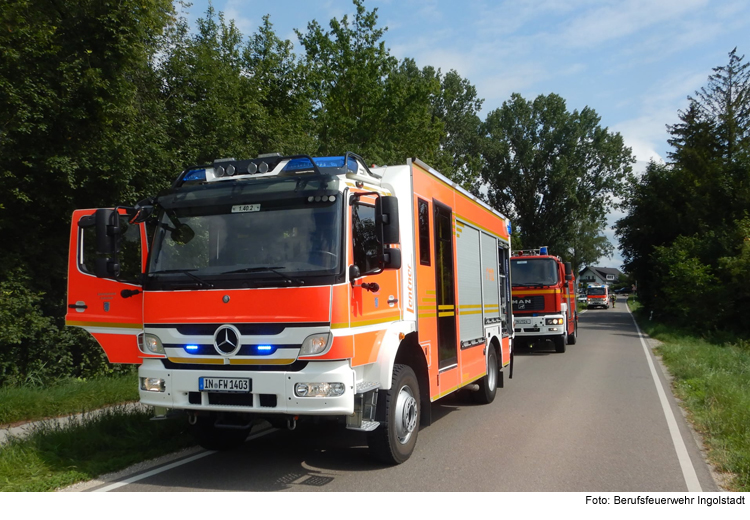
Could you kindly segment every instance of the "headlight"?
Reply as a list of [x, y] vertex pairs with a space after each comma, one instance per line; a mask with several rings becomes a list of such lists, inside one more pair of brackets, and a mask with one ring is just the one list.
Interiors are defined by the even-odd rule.
[[343, 395], [345, 391], [345, 387], [344, 383], [298, 383], [294, 386], [295, 395], [299, 397], [335, 397]]
[[140, 377], [140, 386], [141, 390], [153, 392], [165, 392], [165, 380], [157, 378]]
[[314, 334], [306, 338], [303, 343], [300, 352], [299, 356], [307, 356], [324, 354], [327, 350], [331, 342], [331, 337], [330, 333], [324, 333], [320, 334]]
[[546, 325], [559, 325], [563, 324], [563, 319], [561, 318], [547, 318], [545, 321]]
[[138, 335], [138, 345], [140, 351], [146, 354], [159, 354], [164, 355], [165, 353], [164, 348], [158, 336], [152, 334], [142, 333]]

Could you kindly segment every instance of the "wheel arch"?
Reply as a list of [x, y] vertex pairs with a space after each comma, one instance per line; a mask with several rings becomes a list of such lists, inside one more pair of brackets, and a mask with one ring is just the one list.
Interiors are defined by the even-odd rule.
[[427, 426], [431, 424], [431, 405], [430, 394], [429, 371], [426, 358], [422, 349], [418, 341], [418, 335], [416, 331], [409, 334], [402, 340], [395, 358], [394, 363], [407, 365], [412, 368], [417, 378], [420, 391], [420, 404], [421, 412], [420, 425]]

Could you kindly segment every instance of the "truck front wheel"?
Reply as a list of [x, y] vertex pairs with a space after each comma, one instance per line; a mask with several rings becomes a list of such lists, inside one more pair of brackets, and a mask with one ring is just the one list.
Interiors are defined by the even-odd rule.
[[420, 419], [420, 398], [418, 382], [415, 373], [409, 366], [396, 364], [393, 371], [391, 388], [386, 391], [379, 391], [376, 416], [380, 424], [376, 429], [368, 433], [368, 443], [371, 453], [380, 461], [390, 465], [400, 464], [409, 459], [414, 450], [416, 444]]
[[555, 336], [552, 341], [553, 341], [555, 347], [555, 351], [558, 353], [564, 353], [566, 350], [566, 345], [565, 338], [564, 334], [559, 336]]

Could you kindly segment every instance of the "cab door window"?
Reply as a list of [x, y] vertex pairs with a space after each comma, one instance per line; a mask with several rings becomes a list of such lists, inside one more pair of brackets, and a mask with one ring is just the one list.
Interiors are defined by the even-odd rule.
[[358, 203], [352, 206], [352, 220], [353, 230], [352, 234], [354, 259], [354, 263], [363, 275], [367, 273], [375, 271], [379, 268], [379, 245], [375, 230], [375, 207]]

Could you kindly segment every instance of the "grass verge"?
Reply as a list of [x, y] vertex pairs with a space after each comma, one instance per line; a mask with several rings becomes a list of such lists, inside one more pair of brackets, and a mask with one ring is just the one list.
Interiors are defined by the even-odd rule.
[[124, 469], [138, 462], [152, 459], [194, 445], [194, 441], [188, 430], [187, 420], [149, 421], [152, 413], [116, 407], [97, 414], [87, 414], [62, 426], [43, 423], [38, 426], [24, 439], [10, 438], [8, 443], [0, 446], [0, 491], [50, 491], [95, 478], [100, 475]]
[[651, 337], [662, 342], [657, 351], [673, 377], [673, 387], [675, 394], [681, 399], [696, 430], [702, 434], [710, 460], [721, 471], [729, 476], [729, 488], [734, 491], [750, 491], [750, 342], [737, 338], [698, 338], [693, 334], [650, 320], [635, 299], [629, 303], [642, 330]]
[[19, 422], [79, 413], [85, 410], [92, 410], [115, 404], [138, 400], [137, 375], [133, 373], [89, 380], [64, 380], [45, 388], [23, 387], [0, 388], [0, 426]]

